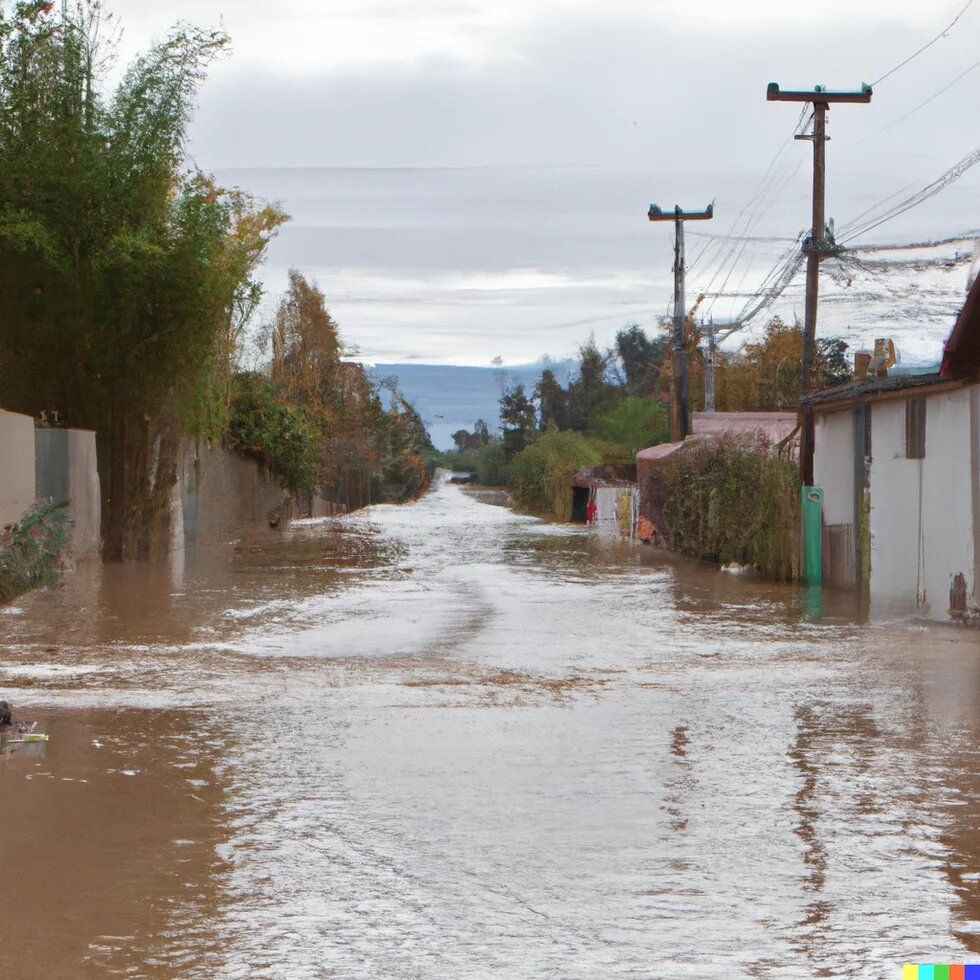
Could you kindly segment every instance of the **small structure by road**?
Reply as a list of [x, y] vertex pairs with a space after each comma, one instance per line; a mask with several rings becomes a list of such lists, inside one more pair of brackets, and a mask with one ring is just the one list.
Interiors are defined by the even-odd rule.
[[571, 483], [572, 502], [571, 521], [577, 523], [586, 523], [605, 530], [616, 531], [629, 538], [634, 535], [638, 517], [638, 498], [634, 467], [605, 464], [597, 467], [583, 468], [573, 475]]

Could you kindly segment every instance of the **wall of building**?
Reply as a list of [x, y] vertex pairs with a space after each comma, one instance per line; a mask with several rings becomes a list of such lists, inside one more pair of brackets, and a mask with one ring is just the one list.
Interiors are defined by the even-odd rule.
[[97, 557], [101, 550], [101, 498], [97, 462], [95, 431], [58, 428], [37, 428], [34, 433], [35, 449], [34, 465], [37, 497], [44, 504], [68, 503], [70, 528], [69, 552], [74, 559]]
[[854, 520], [854, 502], [855, 492], [853, 415], [851, 410], [822, 414], [816, 416], [816, 429], [814, 459], [814, 482], [824, 490], [824, 522], [829, 525], [852, 524]]
[[931, 616], [944, 619], [948, 615], [950, 588], [955, 575], [962, 574], [967, 582], [967, 593], [972, 596], [975, 587], [974, 578], [972, 483], [970, 438], [971, 426], [971, 388], [965, 388], [928, 397], [926, 420], [926, 457], [923, 463], [923, 581], [924, 601]]
[[860, 528], [857, 512], [857, 480], [863, 477], [863, 464], [858, 472], [855, 456], [854, 412], [850, 409], [817, 415], [814, 460], [814, 482], [824, 490], [824, 505], [822, 539], [823, 561], [823, 581], [829, 585], [852, 587], [859, 585], [861, 576], [858, 555], [858, 543]]
[[948, 617], [950, 585], [957, 572], [966, 577], [968, 595], [974, 595], [973, 487], [976, 476], [972, 469], [971, 428], [971, 403], [976, 399], [969, 387], [926, 397], [926, 442], [924, 459], [906, 458], [906, 401], [902, 399], [875, 404], [872, 413], [871, 516], [871, 600], [895, 601], [916, 606], [924, 614], [941, 620]]
[[870, 531], [871, 535], [871, 576], [870, 589], [872, 600], [896, 601], [915, 605], [919, 594], [921, 574], [920, 529], [920, 509], [923, 460], [908, 460], [905, 455], [905, 401], [900, 399], [873, 405], [871, 427], [872, 439]]
[[34, 424], [33, 419], [28, 416], [7, 412], [0, 408], [0, 526], [18, 522], [34, 505], [36, 497]]

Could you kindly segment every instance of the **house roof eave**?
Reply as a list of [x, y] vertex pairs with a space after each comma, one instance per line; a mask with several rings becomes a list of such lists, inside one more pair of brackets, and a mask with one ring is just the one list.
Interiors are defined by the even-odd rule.
[[976, 383], [973, 379], [956, 379], [933, 374], [929, 375], [904, 375], [859, 382], [815, 394], [807, 400], [814, 414], [825, 414], [841, 411], [863, 404], [906, 398], [912, 393], [937, 394]]

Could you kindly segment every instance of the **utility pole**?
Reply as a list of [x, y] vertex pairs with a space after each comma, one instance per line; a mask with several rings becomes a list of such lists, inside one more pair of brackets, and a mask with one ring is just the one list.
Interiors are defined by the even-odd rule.
[[716, 412], [715, 401], [715, 373], [718, 345], [744, 326], [744, 322], [737, 320], [724, 322], [716, 324], [711, 316], [706, 328], [706, 334], [708, 341], [708, 352], [705, 364], [705, 413], [712, 413]]
[[684, 277], [685, 268], [683, 223], [687, 220], [707, 220], [713, 218], [713, 203], [703, 211], [684, 211], [677, 205], [672, 212], [665, 212], [655, 204], [651, 204], [648, 211], [648, 218], [651, 222], [673, 220], [675, 225], [674, 300], [673, 396], [672, 415], [672, 441], [682, 441], [689, 433], [689, 408], [688, 373], [685, 340], [686, 313], [685, 308]]
[[728, 321], [716, 324], [711, 316], [706, 329], [708, 341], [708, 353], [705, 363], [705, 411], [712, 413], [716, 412], [715, 401], [715, 374], [718, 346], [728, 338], [733, 333], [741, 329], [745, 325], [744, 321], [736, 320]]
[[781, 91], [777, 82], [770, 82], [767, 88], [767, 101], [810, 102], [814, 110], [812, 135], [795, 136], [796, 139], [813, 140], [813, 181], [811, 234], [803, 241], [802, 250], [807, 256], [807, 266], [802, 374], [800, 470], [803, 486], [813, 486], [814, 424], [812, 409], [808, 403], [811, 386], [811, 376], [816, 354], [816, 329], [819, 267], [820, 259], [838, 253], [837, 246], [826, 238], [825, 201], [825, 167], [826, 115], [831, 103], [870, 103], [872, 94], [871, 87], [863, 83], [860, 90], [851, 92], [829, 91], [818, 85], [811, 91]]
[[705, 413], [715, 413], [715, 362], [716, 344], [713, 318], [710, 318], [707, 327], [708, 352], [705, 364], [704, 386], [705, 390]]

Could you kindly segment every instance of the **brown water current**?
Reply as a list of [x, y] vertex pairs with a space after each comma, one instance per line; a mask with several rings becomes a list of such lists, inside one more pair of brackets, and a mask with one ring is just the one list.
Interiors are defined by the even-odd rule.
[[445, 484], [414, 506], [387, 507], [188, 552], [169, 565], [86, 566], [59, 586], [0, 609], [0, 695], [46, 727], [52, 741], [0, 756], [0, 977], [313, 978], [899, 977], [902, 961], [980, 961], [980, 634], [898, 618], [870, 620], [847, 594], [817, 594], [700, 567], [575, 527], [550, 525], [478, 502]]

